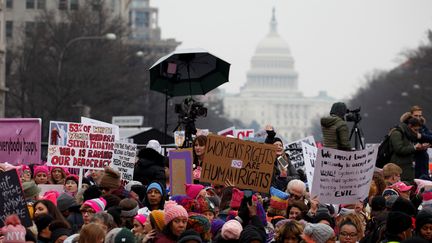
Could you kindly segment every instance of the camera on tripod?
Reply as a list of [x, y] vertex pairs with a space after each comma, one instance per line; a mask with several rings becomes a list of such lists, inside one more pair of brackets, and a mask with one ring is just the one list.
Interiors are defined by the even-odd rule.
[[203, 103], [199, 102], [196, 101], [191, 98], [187, 98], [180, 104], [175, 104], [175, 113], [179, 114], [179, 118], [181, 121], [194, 120], [198, 117], [206, 117], [207, 115], [207, 108], [205, 108]]
[[346, 121], [350, 122], [359, 123], [361, 120], [362, 119], [360, 113], [361, 107], [358, 108], [353, 110], [351, 110], [347, 109], [347, 112], [345, 116]]

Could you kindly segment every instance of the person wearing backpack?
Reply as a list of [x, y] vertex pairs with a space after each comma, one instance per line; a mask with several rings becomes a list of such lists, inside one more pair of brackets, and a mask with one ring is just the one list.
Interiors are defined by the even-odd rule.
[[402, 170], [401, 181], [413, 182], [414, 178], [415, 178], [414, 173], [413, 163], [414, 159], [414, 155], [416, 151], [425, 150], [431, 145], [427, 143], [421, 144], [417, 143], [418, 133], [422, 125], [420, 120], [413, 117], [409, 117], [406, 122], [401, 122], [398, 128], [393, 130], [390, 135], [390, 141], [392, 152], [390, 161], [398, 165]]

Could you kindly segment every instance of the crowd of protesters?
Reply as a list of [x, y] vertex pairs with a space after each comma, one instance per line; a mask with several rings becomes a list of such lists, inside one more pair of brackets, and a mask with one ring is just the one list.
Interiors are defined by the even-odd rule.
[[[81, 182], [83, 187], [79, 188], [79, 177], [69, 172], [67, 168], [38, 165], [25, 165], [20, 167], [1, 165], [0, 170], [18, 169], [25, 198], [33, 225], [25, 228], [17, 215], [8, 215], [1, 230], [0, 242], [8, 243], [29, 242], [81, 242], [85, 243], [108, 242], [152, 242], [156, 243], [175, 242], [186, 243], [217, 242], [292, 242], [318, 243], [391, 242], [432, 242], [432, 188], [428, 169], [424, 166], [430, 134], [421, 113], [421, 108], [416, 106], [401, 118], [400, 130], [394, 130], [390, 136], [395, 148], [393, 161], [374, 172], [368, 197], [355, 203], [334, 205], [322, 203], [310, 193], [304, 172], [294, 169], [284, 151], [283, 143], [270, 125], [266, 127], [268, 136], [265, 142], [277, 146], [277, 155], [288, 161], [288, 166], [282, 166], [275, 160], [272, 186], [269, 193], [255, 193], [251, 196], [228, 181], [223, 185], [203, 183], [199, 181], [207, 138], [201, 135], [196, 137], [193, 144], [194, 163], [193, 170], [194, 183], [184, 185], [185, 195], [173, 195], [171, 191], [167, 158], [163, 156], [160, 144], [155, 140], [150, 141], [147, 146], [139, 151], [134, 173], [134, 180], [122, 186], [119, 172], [110, 167], [99, 170], [89, 170]], [[330, 117], [324, 122], [327, 136], [332, 133], [347, 132], [339, 114], [342, 110], [339, 103], [333, 111], [335, 118]], [[48, 191], [41, 195], [41, 184], [52, 184], [63, 185], [64, 192]], [[329, 140], [337, 147], [337, 139]], [[341, 148], [345, 149], [347, 141], [343, 141]], [[412, 166], [407, 166], [405, 161], [409, 161]], [[335, 124], [344, 128], [331, 127]], [[421, 179], [414, 182], [414, 177]]]

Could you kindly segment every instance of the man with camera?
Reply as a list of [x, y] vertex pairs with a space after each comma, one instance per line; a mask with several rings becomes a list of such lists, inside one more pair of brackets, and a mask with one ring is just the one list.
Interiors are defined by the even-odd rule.
[[347, 112], [347, 108], [346, 103], [338, 102], [333, 104], [330, 112], [330, 116], [325, 117], [321, 118], [321, 125], [323, 137], [323, 143], [324, 147], [332, 148], [340, 150], [351, 151], [352, 149], [349, 139], [349, 129], [347, 124], [344, 118]]

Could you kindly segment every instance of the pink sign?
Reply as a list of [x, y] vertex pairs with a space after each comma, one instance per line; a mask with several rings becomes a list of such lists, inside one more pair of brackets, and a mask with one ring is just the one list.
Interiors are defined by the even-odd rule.
[[12, 119], [4, 118], [0, 120], [0, 162], [8, 162], [14, 165], [40, 163], [41, 159], [41, 119], [37, 118], [16, 118]]

